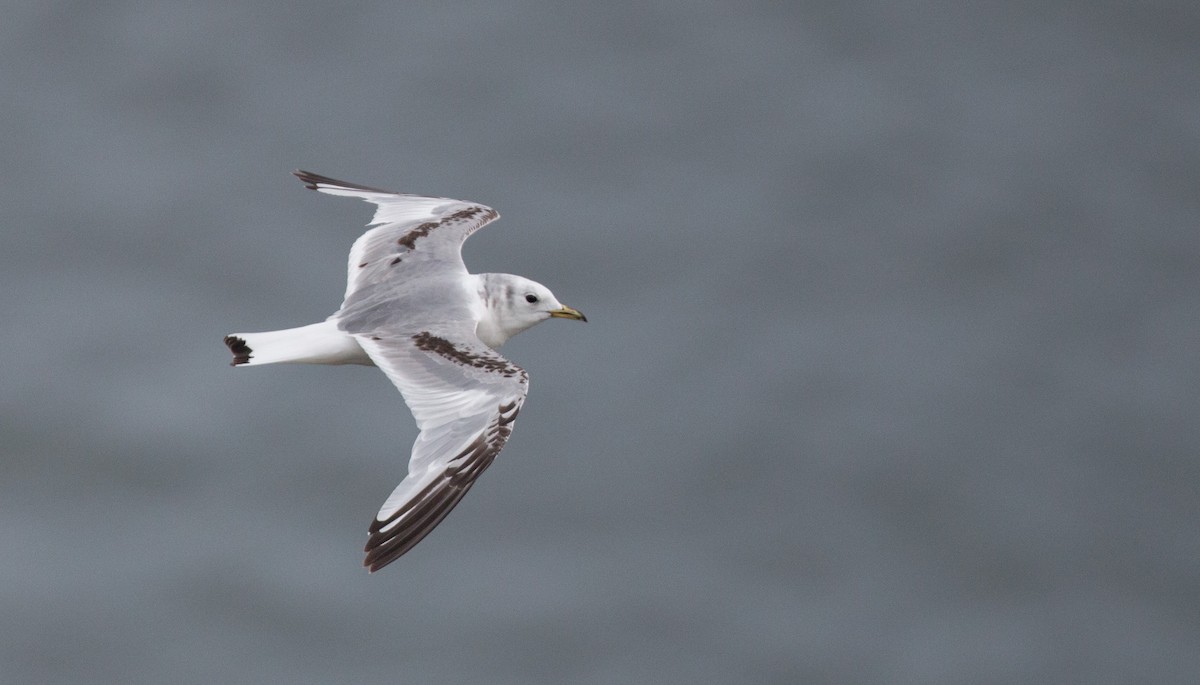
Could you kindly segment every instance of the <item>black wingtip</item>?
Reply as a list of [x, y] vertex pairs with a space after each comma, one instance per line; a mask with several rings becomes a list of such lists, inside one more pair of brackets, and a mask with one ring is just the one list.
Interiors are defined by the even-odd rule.
[[225, 336], [224, 342], [233, 354], [234, 360], [229, 364], [232, 366], [249, 363], [252, 353], [251, 347], [249, 348], [244, 339], [234, 336]]
[[317, 175], [307, 171], [297, 169], [291, 173], [304, 183], [306, 188], [313, 190], [317, 190], [317, 184], [320, 177]]
[[318, 185], [325, 185], [370, 192], [389, 193], [394, 192], [377, 188], [344, 181], [307, 171], [298, 169], [291, 173], [304, 183], [306, 188], [313, 190], [319, 190]]

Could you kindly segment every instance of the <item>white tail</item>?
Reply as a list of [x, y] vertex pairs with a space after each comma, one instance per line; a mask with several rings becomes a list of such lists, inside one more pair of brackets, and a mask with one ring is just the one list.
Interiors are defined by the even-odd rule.
[[344, 364], [373, 364], [353, 336], [339, 330], [333, 321], [327, 320], [322, 322], [300, 327], [275, 331], [251, 333], [236, 333], [225, 337], [224, 341], [234, 355], [233, 366], [281, 363]]

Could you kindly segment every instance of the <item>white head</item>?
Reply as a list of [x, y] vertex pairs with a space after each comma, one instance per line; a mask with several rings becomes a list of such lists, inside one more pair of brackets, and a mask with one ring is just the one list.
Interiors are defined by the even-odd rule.
[[515, 275], [487, 273], [479, 275], [486, 312], [477, 327], [477, 335], [487, 345], [496, 349], [514, 335], [550, 318], [563, 318], [586, 321], [586, 317], [578, 311], [560, 303], [548, 288], [529, 279]]

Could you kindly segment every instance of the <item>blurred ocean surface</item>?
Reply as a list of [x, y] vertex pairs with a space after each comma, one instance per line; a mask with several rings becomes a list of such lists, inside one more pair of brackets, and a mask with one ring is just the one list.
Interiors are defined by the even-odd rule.
[[[1193, 3], [712, 3], [152, 3], [6, 3], [1, 24], [0, 272], [3, 457], [0, 470], [0, 683], [1200, 683], [1200, 41], [1200, 6]], [[401, 476], [416, 429], [400, 397], [376, 369], [289, 366], [230, 370], [223, 334], [313, 323], [338, 307], [348, 248], [371, 214], [368, 205], [309, 193], [287, 173], [299, 167], [357, 182], [490, 203], [504, 218], [467, 243], [468, 267], [532, 276], [589, 316], [589, 325], [547, 323], [503, 349], [531, 374], [531, 393], [511, 442], [462, 505], [410, 555], [373, 577], [359, 567], [369, 519]]]

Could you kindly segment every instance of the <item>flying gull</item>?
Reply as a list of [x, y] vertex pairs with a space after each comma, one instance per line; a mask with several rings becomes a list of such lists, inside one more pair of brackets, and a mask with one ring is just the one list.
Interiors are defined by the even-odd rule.
[[420, 431], [411, 452], [407, 476], [386, 500], [370, 526], [364, 564], [372, 573], [404, 555], [445, 518], [504, 447], [528, 390], [527, 372], [494, 351], [511, 337], [551, 317], [587, 321], [581, 312], [561, 304], [545, 286], [520, 276], [494, 273], [469, 274], [461, 257], [461, 245], [473, 233], [498, 218], [496, 210], [480, 204], [444, 198], [397, 193], [340, 181], [301, 170], [293, 172], [308, 188], [327, 194], [361, 199], [377, 206], [369, 230], [355, 241], [349, 255], [347, 286], [341, 308], [323, 322], [284, 330], [229, 335], [223, 340], [233, 354], [233, 366], [250, 366], [275, 363], [358, 364], [378, 366], [401, 392]]

